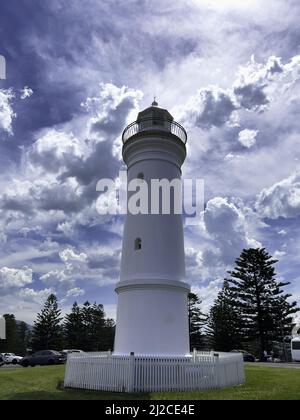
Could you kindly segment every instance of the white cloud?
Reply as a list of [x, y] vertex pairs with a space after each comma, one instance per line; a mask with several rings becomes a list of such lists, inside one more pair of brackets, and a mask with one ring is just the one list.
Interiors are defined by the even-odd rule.
[[78, 288], [74, 288], [70, 290], [67, 293], [67, 298], [73, 298], [80, 297], [85, 295], [85, 291], [82, 289]]
[[222, 287], [224, 280], [222, 279], [212, 280], [208, 285], [202, 286], [195, 286], [192, 288], [192, 292], [198, 295], [199, 297], [202, 301], [201, 308], [204, 313], [208, 313], [210, 308], [213, 304], [219, 293]]
[[25, 289], [20, 290], [18, 294], [20, 297], [26, 300], [34, 302], [39, 304], [43, 304], [45, 302], [49, 295], [55, 293], [54, 289], [50, 289], [36, 290], [28, 288], [23, 288]]
[[260, 131], [254, 130], [245, 129], [241, 131], [240, 130], [238, 140], [244, 147], [249, 148], [253, 147], [256, 144], [257, 138], [256, 138], [259, 132]]
[[36, 167], [41, 167], [55, 174], [60, 173], [68, 168], [73, 162], [83, 158], [86, 146], [71, 133], [68, 133], [54, 129], [50, 129], [34, 143], [28, 154], [29, 162]]
[[47, 273], [40, 277], [40, 281], [41, 281], [49, 287], [59, 287], [63, 290], [69, 289], [75, 286], [75, 279], [73, 278], [72, 273], [66, 269], [61, 269], [63, 270], [53, 270]]
[[279, 260], [283, 257], [287, 255], [286, 251], [284, 251], [276, 250], [274, 254], [273, 253], [274, 258]]
[[22, 289], [3, 296], [0, 293], [0, 313], [3, 314], [8, 313], [15, 314], [17, 320], [21, 320], [26, 322], [32, 325], [35, 318], [37, 314], [41, 309], [44, 303], [50, 294], [55, 293], [55, 290], [51, 289], [36, 290], [29, 288], [24, 288]]
[[22, 269], [16, 269], [4, 267], [0, 269], [0, 290], [7, 290], [13, 288], [21, 288], [27, 285], [32, 283], [33, 279], [32, 277], [33, 275], [32, 269], [25, 267]]
[[73, 249], [69, 248], [62, 251], [61, 251], [59, 255], [62, 261], [67, 262], [69, 261], [74, 262], [83, 262], [87, 260], [87, 255], [83, 253], [77, 254], [76, 253]]
[[99, 96], [89, 97], [81, 106], [92, 115], [88, 123], [89, 131], [89, 138], [103, 141], [107, 140], [109, 136], [116, 136], [121, 133], [128, 118], [136, 113], [138, 109], [138, 104], [142, 97], [142, 92], [137, 90], [131, 89], [125, 86], [120, 88], [110, 83], [100, 83]]
[[0, 130], [4, 130], [7, 134], [12, 135], [12, 124], [13, 120], [16, 116], [16, 115], [13, 110], [11, 103], [12, 100], [15, 96], [12, 90], [6, 90], [0, 89]]
[[228, 198], [216, 197], [208, 201], [204, 214], [205, 226], [208, 233], [216, 242], [216, 248], [213, 254], [217, 253], [217, 258], [221, 258], [218, 254], [218, 249], [221, 253], [221, 257], [225, 264], [232, 264], [235, 259], [239, 256], [243, 248], [255, 247], [259, 247], [260, 243], [253, 238], [250, 237], [248, 230], [249, 228], [247, 220], [245, 216], [247, 209], [239, 207], [235, 203], [229, 202]]
[[259, 195], [256, 203], [256, 207], [262, 218], [263, 217], [273, 219], [277, 219], [281, 217], [286, 218], [292, 218], [300, 216], [300, 172], [298, 171], [286, 179], [285, 179], [275, 184], [269, 188], [263, 189]]
[[22, 89], [21, 94], [21, 96], [20, 96], [22, 100], [24, 100], [30, 98], [33, 94], [33, 90], [27, 86], [26, 86]]

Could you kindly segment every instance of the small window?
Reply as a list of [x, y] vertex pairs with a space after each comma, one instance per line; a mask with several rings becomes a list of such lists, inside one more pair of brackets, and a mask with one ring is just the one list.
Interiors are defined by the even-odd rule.
[[142, 249], [142, 240], [139, 238], [138, 237], [135, 241], [135, 250], [138, 251]]
[[144, 173], [140, 172], [142, 173], [140, 173], [137, 175], [137, 179], [142, 180], [144, 180]]

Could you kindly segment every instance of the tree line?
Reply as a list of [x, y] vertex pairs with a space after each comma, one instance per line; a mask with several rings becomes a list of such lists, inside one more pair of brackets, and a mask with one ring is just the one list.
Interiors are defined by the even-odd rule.
[[115, 324], [113, 320], [106, 318], [103, 305], [95, 303], [91, 305], [88, 301], [81, 306], [75, 302], [70, 313], [63, 317], [62, 312], [59, 308], [57, 297], [52, 293], [48, 298], [42, 310], [38, 315], [32, 329], [25, 322], [17, 322], [14, 315], [4, 315], [6, 322], [7, 340], [0, 340], [0, 353], [12, 352], [22, 356], [26, 354], [28, 350], [36, 351], [49, 349], [53, 350], [74, 349], [79, 349], [85, 351], [105, 351], [112, 350], [114, 340]]
[[[291, 333], [294, 326], [293, 321], [295, 315], [299, 310], [297, 303], [292, 301], [290, 295], [283, 290], [290, 283], [277, 280], [274, 266], [278, 261], [272, 258], [265, 249], [245, 249], [236, 261], [234, 270], [230, 271], [224, 281], [223, 287], [208, 314], [204, 314], [201, 309], [201, 300], [195, 293], [190, 293], [188, 301], [190, 344], [191, 349], [223, 351], [240, 350], [248, 350], [263, 360], [265, 352], [270, 353], [279, 342], [285, 350], [284, 341]], [[27, 348], [31, 348], [35, 351], [48, 349], [59, 350], [65, 348], [89, 351], [102, 351], [113, 350], [115, 327], [114, 320], [106, 318], [103, 305], [86, 303], [81, 306], [75, 302], [70, 313], [63, 317], [56, 296], [52, 294], [48, 298], [41, 312], [39, 313], [32, 329], [22, 322], [18, 324], [13, 315], [5, 315], [7, 326], [7, 341], [0, 341], [0, 352], [14, 352], [21, 355], [25, 354]]]

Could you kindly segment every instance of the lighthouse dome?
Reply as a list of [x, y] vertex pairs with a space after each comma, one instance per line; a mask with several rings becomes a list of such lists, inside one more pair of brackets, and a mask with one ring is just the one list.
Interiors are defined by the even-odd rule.
[[145, 119], [162, 120], [168, 121], [172, 122], [174, 119], [172, 115], [170, 114], [168, 110], [158, 107], [158, 106], [157, 102], [153, 102], [152, 106], [149, 107], [144, 110], [138, 114], [137, 122]]
[[158, 133], [158, 131], [168, 134], [186, 144], [187, 140], [187, 134], [183, 127], [175, 121], [173, 117], [168, 110], [159, 107], [157, 102], [155, 100], [151, 106], [147, 108], [139, 113], [136, 121], [127, 126], [123, 133], [122, 138], [124, 144], [129, 140], [138, 138], [143, 135], [155, 132]]

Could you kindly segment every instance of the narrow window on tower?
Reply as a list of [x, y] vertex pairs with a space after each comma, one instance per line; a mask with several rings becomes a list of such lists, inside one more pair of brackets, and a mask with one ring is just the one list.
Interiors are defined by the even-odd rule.
[[142, 249], [142, 240], [139, 238], [138, 237], [135, 241], [135, 250], [138, 251]]

